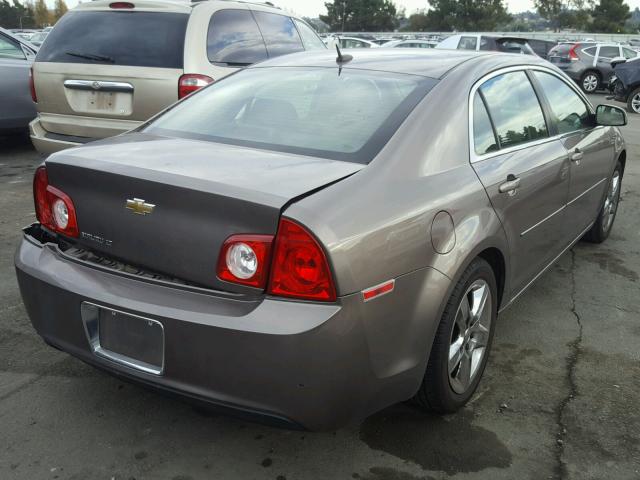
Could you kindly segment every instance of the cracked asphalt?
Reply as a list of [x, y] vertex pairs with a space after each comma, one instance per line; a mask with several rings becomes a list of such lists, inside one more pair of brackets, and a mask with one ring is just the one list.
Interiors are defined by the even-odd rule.
[[[0, 139], [0, 479], [88, 479], [127, 480], [268, 479], [277, 480], [334, 479], [399, 480], [434, 479], [640, 479], [640, 163], [640, 116], [632, 116], [624, 132], [629, 151], [619, 212], [611, 237], [601, 246], [579, 243], [499, 317], [493, 350], [483, 381], [469, 406], [453, 416], [431, 416], [399, 404], [375, 415], [360, 425], [324, 434], [281, 430], [212, 414], [113, 378], [45, 345], [32, 329], [20, 299], [13, 269], [13, 252], [20, 239], [20, 228], [34, 220], [30, 178], [40, 159], [25, 138]], [[593, 96], [594, 102], [604, 102], [604, 95]]]

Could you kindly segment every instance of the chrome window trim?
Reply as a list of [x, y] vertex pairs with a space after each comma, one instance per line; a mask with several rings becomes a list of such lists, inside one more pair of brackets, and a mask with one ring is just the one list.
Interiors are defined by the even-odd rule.
[[[478, 155], [475, 150], [473, 130], [473, 100], [476, 93], [482, 84], [494, 77], [507, 73], [522, 71], [539, 71], [553, 75], [562, 81], [574, 91], [580, 97], [587, 107], [590, 114], [594, 114], [595, 111], [592, 105], [582, 92], [578, 88], [578, 86], [569, 82], [558, 72], [553, 69], [544, 66], [534, 65], [521, 65], [502, 68], [485, 75], [475, 82], [470, 91], [468, 102], [469, 113], [468, 122], [468, 141], [469, 147], [470, 163], [475, 163], [486, 160], [490, 158], [555, 141], [562, 138], [581, 132], [588, 130], [590, 128], [585, 128], [544, 138], [502, 149], [489, 153]], [[541, 110], [544, 114], [544, 107], [541, 103]], [[535, 89], [533, 83], [531, 87]]]

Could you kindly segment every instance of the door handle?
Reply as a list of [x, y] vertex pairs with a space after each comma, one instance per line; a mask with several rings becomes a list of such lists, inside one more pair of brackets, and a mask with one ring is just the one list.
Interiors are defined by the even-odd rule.
[[506, 182], [502, 183], [499, 187], [499, 193], [507, 193], [510, 195], [514, 195], [519, 187], [520, 185], [520, 178], [517, 178], [514, 174], [509, 174]]
[[576, 149], [570, 156], [571, 161], [577, 164], [579, 164], [580, 160], [582, 160], [584, 156], [583, 152], [579, 151], [581, 150]]

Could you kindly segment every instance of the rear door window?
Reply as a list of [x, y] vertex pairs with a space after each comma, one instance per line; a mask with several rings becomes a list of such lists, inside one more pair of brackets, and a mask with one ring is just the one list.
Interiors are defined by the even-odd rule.
[[36, 60], [40, 62], [75, 63], [90, 63], [183, 69], [184, 41], [188, 15], [179, 13], [128, 11], [76, 11], [64, 15], [49, 34], [38, 53]]
[[24, 60], [26, 57], [19, 44], [1, 35], [0, 36], [0, 59], [5, 59]]
[[304, 49], [300, 36], [291, 18], [287, 16], [258, 11], [253, 11], [254, 15], [266, 44], [268, 54], [270, 58], [290, 53], [303, 51]]
[[548, 132], [543, 113], [535, 92], [526, 74], [522, 71], [498, 75], [486, 81], [480, 88], [485, 100], [495, 128], [501, 148], [506, 148], [548, 137]]
[[252, 13], [248, 10], [225, 9], [216, 12], [212, 17], [209, 24], [207, 36], [207, 50], [209, 62], [220, 63], [233, 66], [246, 66], [264, 60], [268, 58], [267, 49], [260, 31]]
[[460, 39], [457, 49], [469, 50], [476, 50], [477, 44], [477, 37], [463, 36]]
[[303, 22], [298, 20], [294, 20], [299, 33], [302, 39], [305, 49], [308, 50], [326, 49], [325, 45], [312, 28]]
[[599, 56], [598, 60], [612, 59], [616, 57], [620, 56], [619, 49], [618, 47], [610, 46], [602, 46], [601, 48], [600, 46]]
[[596, 52], [596, 47], [590, 47], [582, 50], [582, 52], [590, 56], [595, 56]]
[[498, 145], [496, 136], [492, 126], [491, 121], [480, 93], [476, 92], [473, 105], [473, 122], [474, 146], [476, 154], [481, 155], [498, 150]]

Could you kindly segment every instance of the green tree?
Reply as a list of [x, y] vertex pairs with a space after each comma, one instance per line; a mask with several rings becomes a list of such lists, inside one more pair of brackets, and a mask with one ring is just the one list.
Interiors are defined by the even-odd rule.
[[506, 23], [511, 19], [503, 0], [429, 0], [430, 8], [427, 14], [426, 24], [428, 28], [440, 31], [494, 31], [497, 25]]
[[50, 13], [44, 0], [36, 0], [34, 9], [35, 23], [39, 28], [44, 28], [50, 24]]
[[590, 18], [588, 4], [592, 4], [593, 0], [534, 0], [534, 5], [541, 16], [550, 22], [552, 27], [557, 31], [564, 27], [568, 27], [580, 29], [586, 29], [589, 23]]
[[600, 0], [600, 3], [594, 7], [592, 14], [593, 19], [592, 28], [593, 32], [620, 33], [624, 31], [625, 23], [631, 16], [630, 7], [622, 0]]
[[328, 25], [332, 31], [391, 31], [395, 29], [397, 24], [396, 16], [397, 12], [396, 8], [393, 2], [389, 0], [333, 0], [333, 3], [328, 2], [324, 3], [327, 10], [327, 15], [320, 15], [320, 19]]
[[65, 2], [65, 0], [56, 0], [55, 2], [54, 9], [52, 17], [52, 23], [54, 23], [58, 21], [68, 10], [68, 8]]

